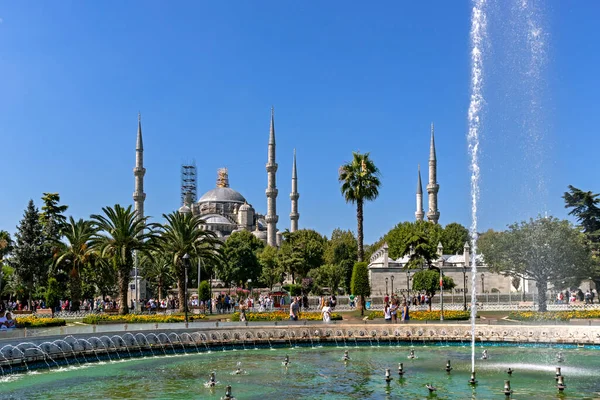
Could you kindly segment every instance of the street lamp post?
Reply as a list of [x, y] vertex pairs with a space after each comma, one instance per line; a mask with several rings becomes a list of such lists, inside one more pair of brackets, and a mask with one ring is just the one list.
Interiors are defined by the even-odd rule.
[[443, 321], [444, 319], [444, 308], [443, 310], [444, 305], [443, 301], [444, 299], [444, 295], [443, 288], [444, 290], [443, 281], [443, 270], [441, 266], [440, 267], [440, 310], [440, 321]]
[[388, 294], [388, 279], [386, 276], [385, 280], [385, 284], [386, 288], [385, 293], [387, 297]]
[[463, 310], [465, 311], [467, 310], [466, 295], [466, 272], [467, 268], [466, 265], [467, 264], [463, 265]]
[[184, 295], [184, 306], [185, 320], [186, 326], [187, 328], [188, 320], [188, 300], [187, 295], [188, 273], [188, 267], [190, 255], [186, 253], [183, 257], [184, 266], [185, 270], [185, 274]]
[[409, 286], [410, 278], [410, 272], [407, 268], [407, 273], [406, 271], [407, 277], [407, 301], [408, 299], [408, 298], [410, 290]]
[[482, 290], [482, 294], [486, 293], [485, 292], [484, 279], [484, 275], [482, 272], [481, 276]]
[[395, 276], [391, 275], [391, 293], [393, 297], [394, 293], [394, 290], [393, 285], [394, 281], [394, 277]]

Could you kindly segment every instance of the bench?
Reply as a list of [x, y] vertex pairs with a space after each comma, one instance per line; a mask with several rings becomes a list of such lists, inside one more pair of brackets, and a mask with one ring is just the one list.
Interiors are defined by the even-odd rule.
[[523, 301], [518, 303], [518, 307], [532, 307], [534, 306], [534, 302], [532, 301]]
[[54, 316], [53, 310], [49, 308], [45, 308], [47, 309], [40, 309], [36, 310], [35, 314], [39, 316], [47, 316], [51, 318], [55, 317]]
[[115, 315], [119, 313], [119, 309], [112, 308], [114, 309], [107, 309], [103, 310], [103, 312], [104, 314]]

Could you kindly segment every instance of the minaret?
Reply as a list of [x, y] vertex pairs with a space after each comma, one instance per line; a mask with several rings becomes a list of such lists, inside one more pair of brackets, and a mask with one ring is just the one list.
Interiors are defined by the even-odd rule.
[[144, 203], [146, 195], [144, 192], [144, 177], [146, 170], [143, 165], [143, 146], [141, 122], [141, 114], [138, 114], [138, 125], [136, 149], [136, 165], [133, 170], [135, 178], [135, 190], [133, 194], [134, 208], [137, 218], [139, 219], [144, 217]]
[[437, 204], [437, 195], [439, 188], [437, 181], [437, 165], [434, 136], [434, 125], [432, 122], [431, 127], [430, 157], [429, 155], [429, 182], [427, 186], [429, 207], [427, 215], [428, 220], [434, 223], [438, 223], [440, 213], [439, 212]]
[[418, 167], [418, 179], [416, 195], [416, 209], [415, 216], [417, 221], [423, 221], [424, 216], [423, 205], [423, 197], [422, 184], [420, 170], [420, 164]]
[[276, 212], [276, 200], [278, 192], [276, 185], [276, 173], [278, 166], [276, 162], [276, 148], [275, 139], [274, 116], [274, 110], [272, 107], [271, 112], [270, 134], [268, 148], [268, 162], [266, 165], [266, 170], [268, 174], [268, 186], [266, 190], [267, 202], [267, 214], [265, 218], [267, 225], [267, 244], [274, 247], [277, 246], [277, 230], [276, 225], [278, 221], [278, 216]]
[[290, 193], [291, 205], [291, 210], [290, 217], [291, 223], [290, 232], [295, 232], [298, 228], [298, 221], [299, 217], [298, 208], [298, 199], [300, 195], [297, 190], [297, 179], [296, 156], [296, 151], [294, 148], [293, 159], [292, 182], [292, 192]]

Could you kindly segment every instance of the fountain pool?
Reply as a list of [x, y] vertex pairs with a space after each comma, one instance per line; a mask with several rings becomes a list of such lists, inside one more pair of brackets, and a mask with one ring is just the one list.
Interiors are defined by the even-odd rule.
[[[600, 382], [597, 378], [600, 362], [598, 350], [582, 348], [561, 348], [564, 361], [557, 365], [556, 355], [559, 350], [551, 347], [486, 346], [489, 354], [488, 360], [476, 362], [478, 385], [474, 387], [468, 384], [471, 368], [471, 346], [402, 346], [360, 347], [326, 346], [313, 348], [309, 347], [213, 351], [209, 353], [198, 353], [115, 360], [111, 362], [94, 363], [7, 376], [0, 379], [0, 398], [55, 399], [79, 399], [85, 396], [96, 398], [119, 399], [147, 398], [152, 399], [219, 399], [224, 395], [226, 386], [231, 384], [233, 395], [238, 399], [369, 399], [396, 398], [479, 399], [502, 398], [505, 380], [510, 380], [514, 398], [556, 399], [562, 397], [572, 399], [596, 398], [600, 397]], [[560, 366], [566, 386], [564, 395], [559, 394], [555, 378], [556, 366]], [[215, 388], [208, 388], [204, 385], [214, 370], [218, 384]], [[385, 371], [390, 368], [393, 380], [388, 385], [385, 381]], [[400, 380], [396, 368], [403, 362], [404, 376]], [[426, 384], [437, 387], [435, 394], [429, 395]], [[445, 370], [447, 360], [451, 360], [453, 369], [449, 374]], [[291, 362], [287, 368], [281, 364], [287, 354]], [[343, 362], [344, 350], [349, 350], [350, 361]], [[415, 350], [416, 359], [407, 359], [411, 348]], [[243, 374], [234, 374], [238, 367], [244, 370]], [[510, 377], [506, 372], [510, 366], [514, 371]]]

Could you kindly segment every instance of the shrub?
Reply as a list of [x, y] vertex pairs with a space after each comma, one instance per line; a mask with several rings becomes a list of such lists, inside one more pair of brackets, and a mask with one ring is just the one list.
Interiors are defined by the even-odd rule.
[[[440, 310], [435, 311], [413, 311], [409, 313], [410, 319], [411, 320], [421, 321], [438, 320], [440, 319]], [[470, 311], [444, 310], [444, 320], [468, 320], [470, 317]], [[383, 311], [372, 311], [368, 316], [370, 320], [377, 318], [384, 318]]]
[[300, 296], [302, 293], [302, 285], [292, 284], [285, 284], [287, 285], [283, 285], [283, 289], [287, 291], [290, 295], [291, 296]]
[[15, 319], [17, 328], [33, 328], [42, 327], [65, 326], [67, 321], [63, 319], [53, 318], [48, 318], [38, 317], [34, 315], [29, 315], [25, 316], [17, 316]]
[[[245, 312], [247, 322], [248, 321], [281, 321], [289, 319], [289, 313], [282, 311], [277, 311], [273, 312]], [[299, 312], [299, 320], [316, 321], [322, 321], [322, 314], [319, 312]], [[341, 320], [343, 319], [341, 315], [337, 313], [332, 313], [331, 320]], [[240, 314], [237, 312], [232, 315], [231, 320], [234, 321], [240, 321]]]
[[544, 312], [534, 311], [514, 311], [509, 313], [508, 318], [510, 319], [522, 321], [568, 321], [572, 319], [593, 319], [600, 318], [600, 310], [574, 310], [570, 311], [548, 311]]
[[[185, 316], [181, 314], [161, 315], [150, 315], [128, 314], [123, 316], [119, 315], [93, 314], [95, 315], [89, 315], [83, 318], [82, 322], [88, 324], [109, 323], [166, 323], [185, 322]], [[206, 319], [206, 316], [201, 314], [188, 314], [188, 320], [190, 321]]]

